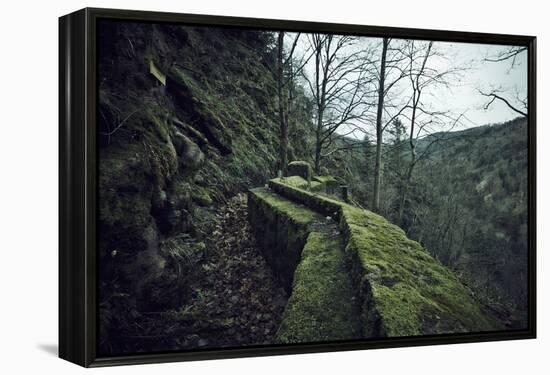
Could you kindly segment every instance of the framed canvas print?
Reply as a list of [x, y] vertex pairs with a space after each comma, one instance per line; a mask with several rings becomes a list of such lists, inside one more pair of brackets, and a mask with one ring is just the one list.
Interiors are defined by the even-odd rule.
[[530, 338], [535, 338], [535, 37], [101, 9], [85, 9], [60, 18], [60, 144], [60, 357], [83, 366], [96, 366]]

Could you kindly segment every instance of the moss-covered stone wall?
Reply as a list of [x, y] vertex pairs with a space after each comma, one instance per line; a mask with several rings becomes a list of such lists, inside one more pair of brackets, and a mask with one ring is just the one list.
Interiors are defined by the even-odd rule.
[[344, 243], [336, 222], [300, 204], [287, 199], [269, 189], [259, 188], [250, 191], [248, 203], [250, 220], [258, 241], [265, 257], [290, 295], [284, 314], [282, 323], [277, 332], [276, 341], [282, 343], [314, 342], [332, 340], [347, 340], [361, 337], [361, 320], [356, 296], [350, 275], [345, 264]]
[[297, 205], [263, 188], [250, 190], [248, 198], [249, 219], [264, 256], [274, 271], [277, 278], [287, 291], [291, 291], [292, 282], [295, 270], [301, 258], [301, 253], [309, 233], [309, 227], [312, 223], [322, 221], [322, 216], [302, 206]]
[[455, 274], [437, 261], [418, 243], [409, 239], [403, 231], [382, 217], [371, 212], [319, 194], [297, 187], [297, 183], [288, 184], [284, 179], [272, 179], [269, 184], [272, 191], [290, 200], [336, 220], [345, 248], [345, 255], [348, 266], [347, 272], [351, 275], [354, 291], [360, 307], [362, 337], [408, 336], [464, 332], [476, 332], [497, 330], [501, 328], [497, 321], [484, 312], [468, 288], [463, 285]]
[[357, 339], [362, 337], [361, 320], [355, 292], [345, 264], [345, 255], [343, 249], [343, 243], [335, 224], [310, 233], [302, 253], [301, 260], [295, 272], [292, 292], [285, 310], [282, 323], [277, 333], [276, 340], [281, 343], [295, 343]]

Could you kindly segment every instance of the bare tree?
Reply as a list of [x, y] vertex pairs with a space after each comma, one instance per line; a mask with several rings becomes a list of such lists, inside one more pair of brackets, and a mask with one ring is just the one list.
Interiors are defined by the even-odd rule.
[[[383, 135], [388, 125], [392, 123], [406, 107], [406, 105], [401, 106], [401, 109], [391, 116], [389, 120], [384, 123], [383, 120], [384, 113], [388, 114], [390, 105], [386, 104], [386, 98], [389, 94], [392, 88], [397, 85], [400, 80], [406, 77], [406, 67], [402, 66], [403, 62], [407, 63], [405, 56], [400, 48], [390, 48], [391, 38], [383, 38], [378, 76], [376, 127], [376, 147], [372, 204], [372, 209], [377, 212], [380, 211], [380, 192], [382, 172], [382, 157]], [[394, 70], [397, 74], [392, 76]], [[390, 53], [389, 59], [388, 52]]]
[[277, 80], [278, 106], [280, 131], [279, 138], [280, 143], [279, 148], [279, 167], [285, 176], [288, 162], [288, 148], [289, 118], [291, 114], [294, 92], [294, 79], [301, 71], [307, 60], [304, 56], [299, 60], [298, 69], [293, 66], [293, 56], [301, 33], [296, 34], [293, 41], [289, 52], [286, 58], [284, 56], [284, 42], [285, 32], [278, 32], [277, 45], [277, 70], [276, 74]]
[[[411, 92], [410, 102], [407, 106], [408, 111], [404, 116], [409, 119], [408, 136], [409, 159], [402, 185], [397, 218], [397, 222], [403, 226], [404, 211], [406, 202], [413, 176], [413, 171], [419, 162], [429, 155], [433, 145], [445, 138], [445, 134], [455, 128], [461, 121], [464, 114], [455, 115], [448, 111], [433, 111], [422, 100], [422, 94], [434, 87], [438, 86], [451, 87], [451, 82], [465, 69], [451, 67], [443, 70], [431, 67], [428, 63], [432, 59], [443, 56], [434, 49], [433, 42], [423, 42], [409, 41], [406, 53], [409, 60], [408, 75]], [[418, 151], [418, 140], [427, 137], [421, 151]]]
[[389, 38], [383, 38], [382, 51], [380, 63], [380, 72], [378, 88], [378, 98], [376, 122], [376, 146], [375, 169], [372, 209], [379, 212], [380, 190], [381, 165], [382, 135], [383, 137], [382, 120], [384, 101], [385, 96], [384, 91], [387, 53], [389, 42]]
[[287, 158], [288, 154], [288, 120], [285, 105], [285, 99], [283, 93], [283, 60], [284, 38], [284, 32], [278, 32], [278, 39], [277, 48], [278, 52], [277, 59], [277, 85], [279, 113], [280, 133], [279, 158], [280, 163], [279, 168], [283, 171], [283, 175], [286, 175], [286, 170], [288, 162]]
[[[503, 103], [512, 110], [522, 116], [527, 117], [528, 104], [527, 102], [527, 94], [520, 95], [516, 90], [514, 99], [510, 97], [510, 89], [497, 88], [499, 89], [483, 90], [477, 90], [481, 95], [488, 98], [488, 101], [484, 104], [483, 108], [488, 110], [495, 101], [499, 101]], [[522, 54], [527, 52], [527, 46], [512, 46], [503, 50], [492, 56], [486, 57], [484, 61], [493, 63], [510, 62], [509, 71], [513, 70], [518, 64], [517, 60]]]
[[365, 105], [368, 93], [365, 88], [369, 86], [369, 76], [366, 69], [370, 60], [368, 55], [355, 50], [357, 39], [350, 36], [341, 36], [322, 34], [310, 34], [308, 38], [313, 54], [314, 73], [312, 78], [304, 75], [314, 100], [315, 108], [315, 144], [314, 167], [315, 173], [320, 173], [321, 159], [337, 151], [334, 145], [334, 134], [344, 125], [351, 127], [357, 127], [358, 123], [364, 118], [367, 112]]

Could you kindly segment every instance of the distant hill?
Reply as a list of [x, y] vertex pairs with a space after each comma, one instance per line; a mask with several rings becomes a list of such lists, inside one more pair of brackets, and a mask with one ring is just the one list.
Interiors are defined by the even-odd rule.
[[512, 329], [526, 326], [527, 280], [527, 244], [528, 180], [527, 123], [525, 119], [519, 118], [503, 124], [484, 126], [446, 134], [435, 134], [421, 141], [419, 148], [425, 147], [436, 137], [445, 139], [433, 145], [428, 158], [419, 166], [414, 184], [420, 187], [418, 195], [410, 205], [410, 225], [407, 229], [410, 236], [422, 242], [431, 253], [458, 273], [488, 307]]

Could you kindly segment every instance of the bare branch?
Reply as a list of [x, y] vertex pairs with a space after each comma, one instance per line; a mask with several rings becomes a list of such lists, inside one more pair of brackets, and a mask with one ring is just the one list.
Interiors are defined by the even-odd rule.
[[101, 135], [110, 136], [112, 135], [121, 128], [128, 119], [132, 117], [135, 113], [139, 112], [139, 110], [135, 110], [128, 115], [112, 130], [108, 132], [102, 132], [100, 133]]
[[[508, 100], [501, 96], [497, 94], [497, 91], [486, 93], [480, 90], [477, 91], [483, 96], [491, 98], [489, 102], [488, 102], [484, 105], [484, 109], [487, 110], [492, 104], [495, 100], [499, 100], [503, 102], [505, 104], [512, 110], [521, 115], [525, 117], [529, 116], [528, 115], [526, 111], [521, 110], [510, 103]], [[526, 101], [522, 101], [523, 104], [526, 105]]]

